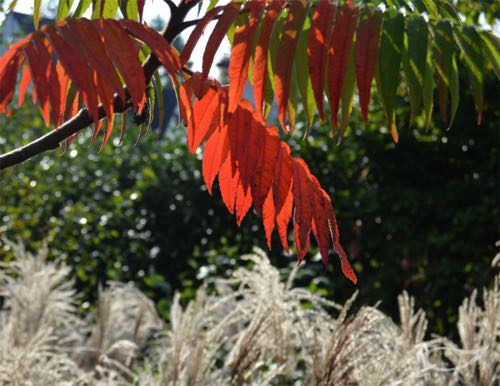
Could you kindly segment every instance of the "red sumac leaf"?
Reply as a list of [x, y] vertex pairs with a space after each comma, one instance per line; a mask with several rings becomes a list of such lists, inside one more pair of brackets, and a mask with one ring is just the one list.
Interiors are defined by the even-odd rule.
[[361, 11], [357, 36], [355, 57], [356, 77], [358, 86], [361, 112], [364, 121], [368, 123], [368, 107], [371, 94], [371, 87], [375, 72], [378, 60], [378, 52], [382, 20], [382, 11], [368, 6], [364, 6]]
[[31, 73], [28, 65], [25, 65], [23, 71], [20, 82], [19, 89], [18, 107], [21, 107], [24, 101], [25, 93], [32, 79], [31, 77]]
[[265, 89], [267, 73], [267, 67], [268, 53], [271, 37], [278, 17], [284, 5], [284, 1], [273, 1], [268, 4], [266, 12], [262, 22], [262, 28], [255, 48], [253, 72], [253, 82], [254, 98], [257, 110], [262, 116], [262, 108], [265, 98]]
[[0, 68], [0, 112], [5, 113], [9, 113], [7, 106], [12, 100], [14, 95], [18, 72], [23, 60], [20, 54], [10, 56], [9, 60], [4, 62]]
[[125, 96], [123, 91], [122, 84], [117, 74], [112, 61], [107, 52], [99, 32], [95, 29], [95, 22], [83, 18], [79, 19], [67, 19], [66, 23], [74, 33], [74, 38], [75, 42], [82, 50], [82, 55], [85, 54], [85, 58], [89, 63], [100, 75], [103, 80], [112, 90], [118, 94], [122, 101], [125, 101]]
[[300, 261], [304, 258], [309, 246], [311, 228], [314, 209], [313, 205], [314, 199], [314, 193], [312, 189], [311, 173], [305, 162], [299, 158], [293, 158], [293, 193], [295, 208], [294, 223], [295, 235], [295, 239], [298, 256]]
[[194, 120], [193, 125], [193, 130], [188, 130], [188, 145], [189, 151], [193, 154], [204, 139], [214, 129], [218, 126], [220, 122], [219, 118], [221, 105], [218, 89], [210, 88], [201, 99], [194, 102], [193, 109], [193, 116]]
[[194, 130], [192, 98], [193, 98], [192, 83], [192, 78], [188, 78], [185, 82], [181, 84], [177, 93], [178, 95], [178, 104], [180, 119], [188, 129], [188, 138], [194, 137], [194, 133], [192, 133]]
[[[252, 195], [255, 209], [260, 213], [265, 200], [269, 196], [268, 192], [272, 190], [273, 182], [275, 175], [275, 168], [281, 148], [281, 142], [276, 127], [270, 126], [265, 128], [265, 134], [263, 138], [263, 143], [261, 147], [258, 163], [251, 183]], [[256, 112], [253, 117], [258, 121], [257, 114]], [[273, 203], [273, 213], [274, 211], [274, 201]]]
[[330, 44], [328, 55], [328, 87], [332, 126], [338, 128], [338, 116], [339, 102], [341, 97], [348, 65], [350, 51], [352, 47], [353, 38], [357, 21], [357, 10], [350, 2], [346, 2], [338, 12], [333, 30], [333, 35]]
[[288, 129], [286, 122], [286, 117], [289, 95], [294, 56], [298, 39], [307, 11], [307, 3], [299, 0], [289, 2], [289, 12], [283, 28], [283, 32], [278, 49], [277, 56], [275, 78], [275, 92], [279, 119], [283, 130], [287, 133]]
[[197, 23], [195, 28], [191, 33], [181, 53], [180, 58], [180, 62], [182, 66], [186, 64], [190, 57], [192, 52], [203, 33], [205, 29], [209, 22], [213, 20], [214, 18], [223, 8], [222, 6], [218, 6], [207, 12], [203, 18]]
[[321, 120], [324, 120], [323, 95], [327, 58], [328, 50], [332, 29], [332, 24], [334, 20], [336, 8], [329, 0], [320, 0], [313, 11], [311, 27], [309, 36], [307, 52], [311, 82], [316, 102]]
[[222, 164], [226, 159], [228, 152], [227, 125], [220, 125], [208, 138], [205, 144], [204, 155], [202, 163], [202, 172], [208, 192], [212, 195], [212, 190], [213, 182], [219, 171]]
[[218, 178], [219, 182], [219, 186], [224, 204], [230, 213], [234, 214], [235, 203], [239, 179], [239, 175], [238, 170], [233, 171], [232, 163], [233, 164], [231, 152], [228, 152], [227, 156], [222, 165], [220, 169]]
[[146, 101], [146, 81], [141, 64], [138, 59], [138, 49], [130, 37], [120, 25], [118, 21], [107, 19], [99, 19], [99, 26], [103, 40], [109, 55], [125, 80], [133, 102], [135, 110], [140, 113]]
[[93, 120], [98, 121], [98, 100], [91, 73], [88, 66], [75, 51], [61, 36], [54, 28], [48, 28], [47, 33], [61, 63], [64, 69], [71, 79], [75, 86], [80, 92]]
[[293, 202], [292, 187], [293, 174], [292, 165], [292, 160], [290, 154], [290, 149], [287, 144], [281, 142], [280, 152], [276, 163], [273, 184], [274, 205], [276, 213], [276, 223], [283, 247], [288, 251], [287, 232], [288, 224], [291, 218]]
[[165, 68], [175, 85], [177, 81], [176, 73], [181, 67], [181, 62], [176, 52], [163, 36], [156, 31], [143, 24], [138, 23], [132, 20], [121, 20], [120, 23], [128, 32], [146, 44], [151, 50]]
[[223, 7], [222, 13], [207, 43], [203, 56], [203, 61], [202, 70], [204, 77], [208, 76], [215, 54], [221, 43], [226, 33], [238, 14], [242, 3], [235, 2], [231, 2]]
[[239, 177], [237, 185], [236, 198], [235, 206], [236, 208], [236, 217], [237, 225], [240, 226], [244, 218], [248, 212], [252, 205], [252, 199], [250, 189], [246, 188], [243, 184], [241, 177], [241, 173], [239, 173]]
[[263, 222], [268, 248], [271, 249], [271, 241], [272, 233], [274, 229], [275, 219], [275, 212], [273, 192], [272, 189], [269, 189], [268, 194], [264, 201], [262, 208], [262, 214]]
[[241, 26], [235, 31], [233, 45], [230, 56], [229, 71], [229, 101], [228, 112], [234, 112], [241, 99], [247, 79], [253, 40], [257, 27], [265, 5], [264, 1], [254, 0], [250, 0], [244, 7], [250, 11], [250, 16], [247, 22]]
[[38, 98], [42, 110], [42, 114], [46, 127], [50, 126], [50, 81], [47, 77], [46, 73], [49, 66], [49, 60], [47, 60], [47, 55], [44, 55], [43, 51], [44, 46], [39, 43], [37, 44], [38, 39], [34, 39], [24, 49], [29, 62], [30, 68]]
[[312, 179], [313, 183], [313, 206], [314, 210], [312, 226], [313, 235], [314, 235], [317, 241], [321, 256], [324, 263], [327, 264], [330, 247], [332, 244], [332, 235], [330, 225], [330, 219], [333, 209], [329, 198], [325, 191], [321, 188], [319, 183], [313, 175]]

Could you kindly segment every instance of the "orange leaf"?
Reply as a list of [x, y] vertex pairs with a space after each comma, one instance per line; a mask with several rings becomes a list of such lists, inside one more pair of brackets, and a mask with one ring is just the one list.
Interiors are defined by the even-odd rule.
[[292, 1], [288, 3], [289, 5], [289, 11], [287, 19], [284, 24], [282, 37], [278, 48], [277, 57], [275, 77], [275, 92], [279, 119], [283, 130], [287, 133], [288, 129], [285, 123], [289, 96], [291, 78], [296, 46], [298, 39], [307, 11], [306, 3], [301, 1]]
[[262, 107], [265, 97], [265, 84], [266, 80], [268, 52], [271, 38], [277, 19], [285, 3], [282, 1], [271, 1], [268, 6], [267, 11], [263, 19], [261, 32], [255, 49], [253, 73], [253, 82], [254, 98], [257, 110], [262, 116]]
[[[33, 38], [33, 34], [29, 34], [28, 36], [17, 42], [12, 45], [0, 58], [0, 77], [14, 58], [19, 55], [21, 51], [26, 45], [30, 43], [31, 39]], [[2, 96], [6, 94], [0, 94]]]
[[220, 125], [208, 138], [205, 145], [204, 154], [202, 165], [202, 172], [208, 192], [212, 195], [212, 188], [213, 182], [218, 173], [221, 166], [227, 157], [228, 151], [227, 129], [227, 125]]
[[254, 119], [251, 104], [245, 100], [239, 104], [229, 123], [228, 133], [231, 155], [233, 163], [233, 174], [236, 169], [239, 171], [242, 186], [246, 193], [249, 191], [253, 176], [256, 170], [265, 134], [265, 127], [263, 123]]
[[186, 64], [190, 57], [192, 52], [203, 33], [210, 20], [211, 22], [223, 7], [221, 6], [217, 6], [205, 14], [205, 16], [197, 23], [195, 28], [191, 33], [181, 53], [180, 58], [180, 62], [183, 67]]
[[61, 125], [61, 124], [64, 119], [64, 113], [66, 105], [66, 101], [69, 89], [69, 78], [62, 65], [58, 59], [56, 66], [56, 71], [60, 86], [60, 94], [59, 98], [60, 106], [59, 108], [60, 114], [58, 121], [56, 124], [57, 127]]
[[241, 173], [239, 173], [239, 177], [237, 185], [236, 196], [236, 217], [237, 225], [240, 226], [245, 216], [248, 212], [252, 205], [252, 200], [251, 193], [249, 189], [244, 187], [241, 177]]
[[253, 40], [257, 27], [265, 5], [264, 1], [252, 0], [246, 4], [245, 8], [250, 11], [250, 16], [247, 23], [244, 24], [235, 31], [233, 45], [230, 56], [229, 71], [229, 103], [228, 110], [230, 113], [234, 112], [241, 99], [247, 79]]
[[338, 128], [338, 116], [339, 102], [341, 97], [351, 49], [357, 20], [357, 11], [351, 3], [346, 2], [340, 10], [337, 16], [328, 53], [328, 87], [332, 126]]
[[309, 247], [311, 227], [314, 209], [313, 204], [313, 194], [311, 176], [309, 169], [303, 160], [299, 158], [293, 158], [293, 194], [295, 206], [294, 224], [295, 234], [295, 241], [299, 260], [302, 260], [305, 256]]
[[275, 213], [273, 192], [272, 189], [269, 189], [268, 194], [264, 202], [262, 212], [263, 222], [268, 248], [271, 249], [271, 239], [272, 233], [274, 229], [275, 219]]
[[231, 152], [228, 152], [227, 156], [222, 165], [219, 172], [219, 185], [223, 201], [226, 207], [231, 214], [234, 214], [234, 210], [236, 197], [239, 178], [239, 174], [237, 170], [233, 170], [232, 163], [232, 156]]
[[220, 122], [219, 118], [220, 110], [220, 98], [218, 90], [210, 88], [201, 99], [195, 101], [193, 106], [194, 130], [188, 130], [188, 145], [189, 151], [193, 154], [204, 139], [207, 136], [218, 126]]
[[[272, 189], [276, 165], [280, 151], [281, 143], [276, 127], [270, 126], [265, 128], [265, 133], [256, 169], [251, 183], [252, 197], [255, 209], [260, 213], [263, 205], [269, 195], [268, 192]], [[255, 113], [253, 118], [257, 120], [258, 113]], [[274, 211], [274, 201], [273, 203], [273, 213]]]
[[292, 188], [292, 179], [293, 175], [292, 164], [292, 160], [290, 154], [290, 149], [287, 144], [281, 142], [281, 147], [277, 162], [276, 162], [274, 179], [273, 184], [274, 205], [276, 213], [276, 223], [283, 247], [288, 251], [287, 234], [287, 227], [291, 218], [293, 201]]
[[222, 13], [207, 43], [203, 56], [203, 60], [202, 71], [204, 76], [207, 77], [209, 72], [216, 52], [229, 28], [238, 14], [241, 6], [241, 4], [237, 2], [231, 2], [223, 7]]
[[21, 107], [24, 101], [25, 93], [32, 79], [31, 77], [31, 73], [28, 65], [25, 65], [23, 71], [20, 82], [19, 89], [18, 107]]
[[0, 68], [0, 112], [8, 113], [7, 105], [10, 103], [13, 98], [15, 91], [17, 76], [19, 69], [23, 61], [22, 57], [18, 54], [10, 56], [9, 60], [4, 63]]
[[343, 248], [340, 244], [341, 243], [337, 243], [333, 246], [336, 252], [339, 256], [341, 261], [341, 268], [344, 275], [355, 284], [357, 283], [357, 279], [356, 275], [349, 262], [346, 254]]
[[105, 136], [101, 148], [102, 149], [107, 142], [111, 133], [113, 127], [114, 119], [114, 96], [112, 90], [105, 85], [103, 79], [96, 74], [94, 74], [97, 87], [101, 102], [106, 113], [107, 118], [107, 122]]
[[43, 60], [47, 58], [43, 53], [38, 51], [44, 45], [36, 44], [36, 40], [33, 40], [30, 44], [25, 47], [25, 52], [29, 62], [31, 72], [33, 76], [33, 80], [42, 112], [43, 119], [46, 126], [50, 127], [50, 98], [49, 93], [50, 87], [50, 83], [46, 76], [46, 71], [49, 65], [49, 61]]
[[316, 178], [312, 175], [313, 189], [313, 200], [312, 200], [314, 209], [312, 227], [313, 234], [316, 238], [322, 259], [325, 264], [328, 264], [328, 259], [330, 247], [332, 244], [332, 235], [329, 221], [333, 212], [333, 208], [329, 197], [323, 189], [321, 189], [320, 185]]
[[327, 58], [329, 42], [330, 42], [332, 26], [335, 14], [336, 6], [331, 3], [330, 0], [320, 0], [317, 4], [313, 12], [307, 52], [309, 65], [309, 70], [313, 91], [321, 120], [324, 120], [323, 95]]
[[111, 87], [114, 92], [118, 94], [121, 100], [125, 102], [125, 96], [123, 91], [122, 84], [117, 74], [112, 61], [107, 52], [99, 32], [96, 29], [94, 23], [86, 19], [80, 18], [82, 19], [67, 19], [67, 24], [75, 34], [74, 33], [78, 45], [82, 47], [82, 53], [85, 52], [86, 58], [94, 69], [99, 73], [101, 78]]
[[180, 85], [178, 92], [178, 105], [180, 118], [188, 130], [187, 135], [189, 144], [189, 138], [194, 138], [194, 118], [192, 101], [193, 95], [192, 86], [192, 78], [190, 78]]
[[222, 13], [208, 41], [203, 54], [203, 76], [207, 77], [216, 53], [227, 31], [240, 11], [241, 4], [237, 2], [231, 2], [224, 6]]
[[[276, 201], [275, 199], [276, 220], [276, 224], [283, 248], [288, 252], [289, 248], [287, 239], [288, 233], [288, 225], [290, 221], [292, 216], [293, 202], [292, 185], [290, 185], [290, 188], [286, 195], [282, 207], [278, 212], [276, 209]], [[274, 190], [273, 193], [274, 196]]]
[[130, 93], [134, 105], [134, 109], [139, 113], [141, 112], [146, 100], [146, 81], [141, 64], [138, 59], [138, 49], [130, 37], [121, 26], [119, 22], [111, 19], [99, 19], [99, 27], [108, 53], [124, 79]]
[[360, 104], [363, 119], [367, 124], [368, 120], [368, 108], [371, 92], [371, 87], [375, 72], [378, 60], [378, 51], [382, 21], [382, 16], [381, 11], [366, 6], [361, 10], [359, 25], [357, 33], [356, 50], [355, 56], [356, 78], [358, 84]]
[[73, 47], [65, 41], [55, 29], [52, 27], [47, 29], [47, 32], [54, 47], [60, 62], [78, 90], [80, 91], [83, 96], [84, 101], [94, 121], [98, 121], [98, 101], [96, 92], [88, 65], [83, 61], [78, 53], [74, 51]]
[[49, 45], [47, 39], [39, 40], [34, 40], [37, 49], [38, 57], [37, 59], [45, 69], [45, 74], [44, 76], [47, 84], [49, 85], [48, 92], [51, 110], [52, 121], [56, 126], [60, 116], [60, 109], [61, 103], [59, 99], [60, 97], [60, 86], [56, 68], [56, 64], [53, 58], [53, 49]]
[[156, 31], [143, 24], [138, 23], [132, 20], [121, 20], [120, 23], [128, 32], [146, 44], [151, 50], [165, 68], [175, 85], [177, 81], [176, 73], [181, 67], [181, 63], [177, 53], [167, 41], [163, 37], [163, 36]]

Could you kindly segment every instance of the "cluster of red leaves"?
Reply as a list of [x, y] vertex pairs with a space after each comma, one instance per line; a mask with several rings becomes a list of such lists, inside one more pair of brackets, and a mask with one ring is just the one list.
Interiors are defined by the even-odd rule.
[[[274, 24], [285, 3], [281, 1], [271, 1], [265, 9], [263, 1], [251, 1], [245, 4], [250, 13], [248, 22], [236, 30], [230, 69], [230, 82], [227, 88], [207, 77], [218, 46], [240, 11], [241, 4], [237, 2], [215, 8], [197, 25], [180, 56], [157, 32], [144, 25], [128, 20], [97, 19], [67, 19], [54, 25], [44, 26], [12, 46], [0, 60], [0, 113], [9, 113], [8, 106], [15, 94], [18, 73], [22, 70], [19, 91], [19, 106], [23, 103], [25, 92], [33, 81], [33, 99], [40, 104], [47, 127], [51, 122], [57, 127], [77, 113], [81, 100], [95, 122], [94, 139], [100, 131], [100, 106], [104, 111], [107, 121], [103, 146], [111, 135], [116, 100], [124, 103], [131, 98], [133, 109], [139, 114], [146, 103], [146, 78], [139, 59], [140, 42], [144, 43], [159, 60], [171, 78], [178, 94], [180, 116], [186, 126], [189, 150], [193, 153], [204, 141], [203, 175], [210, 194], [217, 175], [224, 203], [239, 225], [252, 206], [262, 218], [269, 247], [272, 233], [276, 228], [284, 248], [288, 251], [287, 230], [293, 216], [295, 242], [300, 262], [309, 249], [311, 231], [317, 241], [322, 258], [326, 264], [331, 247], [340, 256], [342, 270], [349, 279], [356, 283], [356, 277], [340, 244], [338, 228], [332, 204], [329, 197], [302, 159], [292, 157], [288, 145], [280, 140], [276, 127], [266, 125], [262, 111], [265, 88], [267, 51]], [[204, 28], [222, 10], [216, 26], [210, 37], [203, 58], [203, 72], [195, 74], [180, 84], [176, 74], [187, 61]], [[254, 66], [255, 95], [258, 102], [256, 111], [242, 96], [252, 52], [250, 43], [256, 33], [257, 25], [265, 10], [266, 14], [259, 44], [256, 51], [259, 59]], [[284, 128], [284, 116], [291, 71], [288, 65], [294, 58], [289, 56], [280, 60], [283, 69], [276, 73], [282, 83], [276, 85], [281, 122]], [[306, 9], [304, 2], [291, 2], [290, 14], [301, 12], [302, 22], [290, 19], [284, 23], [285, 38], [279, 47], [297, 44], [297, 33], [301, 27]]]
[[33, 100], [39, 102], [45, 123], [48, 127], [51, 121], [57, 127], [77, 113], [80, 97], [96, 124], [94, 138], [100, 131], [98, 108], [101, 104], [108, 118], [104, 141], [104, 145], [110, 136], [113, 124], [115, 93], [124, 104], [128, 97], [123, 89], [122, 79], [132, 100], [134, 109], [140, 114], [146, 102], [146, 79], [138, 57], [139, 49], [139, 40], [145, 43], [158, 58], [176, 84], [176, 73], [180, 68], [180, 62], [177, 53], [157, 32], [142, 24], [129, 20], [116, 21], [109, 19], [88, 20], [82, 19], [67, 19], [54, 25], [46, 25], [13, 45], [0, 60], [0, 113], [10, 113], [7, 106], [12, 100], [15, 92], [18, 72], [23, 68], [19, 89], [19, 106], [23, 103], [25, 92], [33, 80]]
[[[248, 12], [248, 19], [234, 33], [229, 70], [229, 110], [233, 112], [242, 97], [253, 48], [253, 90], [257, 111], [262, 112], [268, 80], [268, 63], [273, 35], [279, 34], [279, 42], [277, 47], [274, 77], [274, 90], [281, 127], [286, 132], [290, 130], [287, 124], [287, 114], [291, 119], [288, 105], [291, 89], [293, 63], [296, 55], [308, 55], [309, 70], [314, 96], [320, 117], [324, 121], [323, 97], [326, 90], [329, 98], [333, 127], [338, 128], [337, 116], [349, 59], [357, 26], [356, 58], [355, 62], [357, 82], [360, 95], [360, 104], [363, 117], [367, 121], [371, 86], [375, 74], [380, 36], [381, 21], [380, 13], [374, 12], [374, 8], [364, 7], [358, 23], [358, 8], [354, 6], [351, 0], [346, 0], [342, 6], [338, 6], [329, 0], [320, 0], [314, 7], [311, 18], [311, 25], [306, 52], [297, 52], [297, 43], [311, 4], [304, 0], [289, 1], [279, 0], [250, 0], [244, 3], [233, 1], [224, 6], [219, 6], [209, 11], [193, 31], [181, 56], [181, 62], [186, 62], [199, 38], [210, 21], [219, 16], [216, 26], [208, 41], [204, 56], [203, 73], [207, 75], [215, 53], [222, 39], [240, 12]], [[283, 12], [287, 12], [282, 25], [278, 31], [278, 20]]]
[[211, 195], [214, 181], [217, 175], [223, 201], [230, 213], [235, 215], [238, 226], [252, 206], [262, 218], [269, 247], [273, 230], [276, 226], [283, 247], [288, 251], [287, 229], [293, 214], [294, 234], [299, 260], [303, 259], [309, 248], [311, 230], [317, 241], [323, 261], [327, 262], [331, 246], [340, 257], [343, 274], [355, 283], [356, 277], [340, 244], [337, 224], [332, 204], [328, 195], [322, 188], [303, 160], [291, 156], [289, 146], [280, 140], [278, 130], [264, 122], [259, 111], [254, 111], [250, 103], [243, 99], [231, 110], [230, 105], [229, 90], [216, 82], [208, 79], [202, 73], [196, 73], [180, 86], [179, 95], [181, 118], [188, 129], [188, 148], [193, 154], [204, 140], [203, 177]]

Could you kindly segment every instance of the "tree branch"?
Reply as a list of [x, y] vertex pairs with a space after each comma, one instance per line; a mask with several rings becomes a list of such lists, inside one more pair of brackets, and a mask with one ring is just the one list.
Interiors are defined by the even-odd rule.
[[[14, 165], [19, 164], [43, 152], [58, 148], [60, 143], [80, 131], [91, 125], [93, 121], [86, 108], [82, 108], [74, 117], [57, 128], [28, 144], [13, 150], [0, 156], [0, 171]], [[193, 0], [191, 1], [182, 1], [179, 6], [171, 8], [172, 13], [168, 24], [162, 34], [169, 43], [173, 41], [177, 35], [183, 31], [183, 22], [189, 10], [197, 4], [200, 0]], [[160, 63], [157, 58], [152, 54], [146, 61], [143, 66], [147, 85]], [[133, 105], [128, 99], [125, 104], [115, 95], [114, 106], [115, 113], [120, 113], [125, 111]], [[101, 105], [99, 111], [99, 119], [103, 119], [107, 115]], [[124, 87], [127, 98], [130, 98], [128, 90]], [[166, 0], [168, 4], [171, 0]]]
[[[204, 19], [193, 19], [195, 20], [191, 20], [183, 22], [182, 25], [183, 29], [186, 29], [197, 24]], [[213, 17], [211, 21], [218, 20], [220, 17], [220, 15], [217, 15]]]

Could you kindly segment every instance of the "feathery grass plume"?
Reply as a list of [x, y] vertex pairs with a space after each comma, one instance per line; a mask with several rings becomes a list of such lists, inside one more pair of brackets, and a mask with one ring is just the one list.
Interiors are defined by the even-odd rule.
[[414, 300], [405, 292], [399, 297], [400, 327], [375, 307], [364, 306], [354, 314], [350, 309], [356, 294], [342, 306], [293, 285], [297, 267], [284, 282], [261, 250], [242, 258], [254, 263], [251, 269], [239, 268], [228, 278], [213, 278], [215, 293], [208, 294], [205, 285], [197, 291], [196, 298], [183, 308], [178, 294], [174, 297], [169, 325], [164, 326], [149, 299], [137, 289], [122, 283], [111, 282], [99, 292], [96, 312], [82, 319], [77, 317], [78, 294], [74, 290], [68, 267], [58, 262], [48, 262], [46, 246], [34, 257], [19, 245], [10, 243], [18, 260], [2, 264], [0, 274], [0, 349], [0, 385], [142, 385], [147, 386], [172, 385], [272, 385], [293, 384], [316, 385], [493, 385], [499, 382], [500, 301], [499, 276], [490, 290], [484, 290], [483, 307], [476, 305], [477, 291], [461, 306], [458, 326], [462, 348], [440, 336], [424, 341], [427, 325], [425, 313], [415, 309]]
[[79, 372], [75, 362], [66, 355], [73, 346], [81, 343], [81, 335], [77, 333], [81, 323], [75, 315], [77, 298], [72, 281], [68, 279], [69, 268], [61, 264], [46, 262], [47, 250], [46, 245], [34, 256], [25, 250], [22, 244], [9, 243], [9, 247], [14, 249], [17, 260], [7, 263], [0, 263], [0, 296], [3, 300], [3, 306], [0, 312], [0, 384], [11, 385], [40, 384], [64, 384], [65, 380], [77, 378]]
[[455, 383], [491, 386], [500, 384], [500, 274], [495, 277], [492, 289], [483, 288], [483, 308], [477, 304], [477, 290], [475, 290], [470, 297], [465, 299], [459, 309], [459, 319], [457, 325], [460, 338], [461, 347], [444, 338], [445, 354], [454, 366], [453, 375]]

